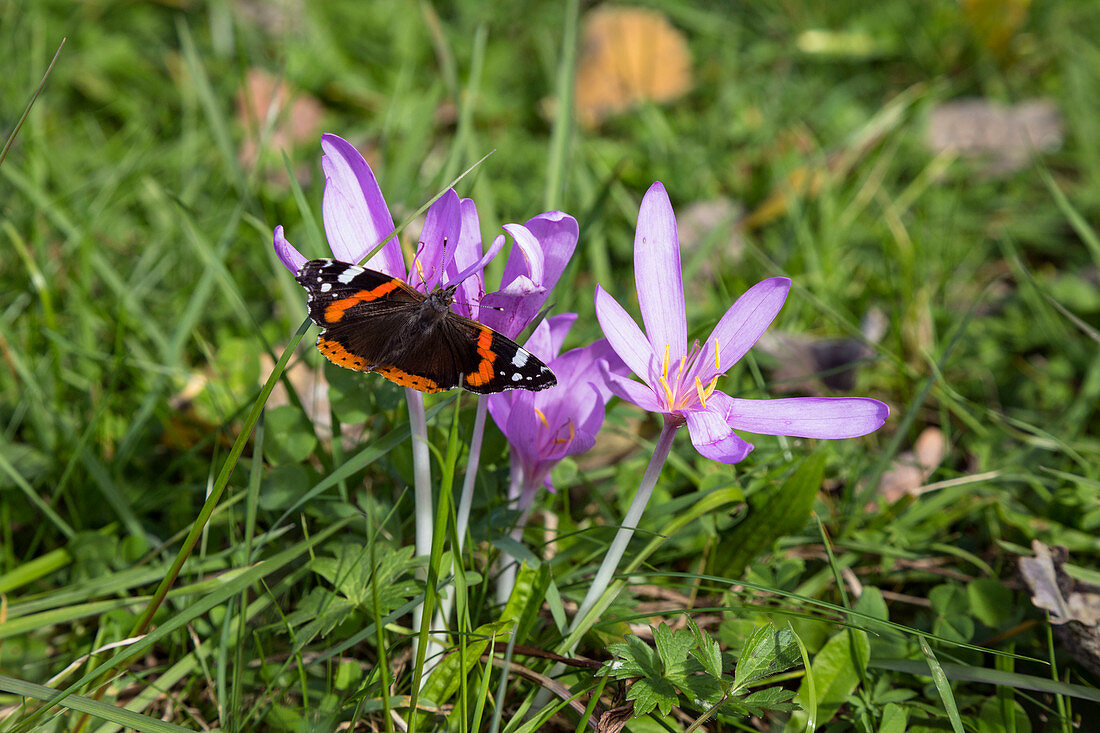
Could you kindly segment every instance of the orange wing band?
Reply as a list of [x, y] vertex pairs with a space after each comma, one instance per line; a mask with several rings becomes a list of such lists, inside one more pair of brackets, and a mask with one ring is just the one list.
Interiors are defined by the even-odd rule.
[[334, 301], [326, 307], [325, 318], [327, 323], [335, 323], [342, 319], [347, 310], [359, 303], [369, 302], [384, 297], [399, 287], [402, 283], [395, 278], [370, 290], [362, 290], [350, 296]]
[[477, 353], [481, 358], [477, 371], [465, 375], [465, 379], [468, 384], [475, 387], [482, 386], [489, 382], [494, 377], [494, 363], [497, 355], [491, 350], [493, 331], [483, 326], [477, 342]]

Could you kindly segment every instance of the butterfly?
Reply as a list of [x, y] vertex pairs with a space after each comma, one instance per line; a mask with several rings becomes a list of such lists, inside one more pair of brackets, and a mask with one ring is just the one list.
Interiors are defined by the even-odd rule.
[[544, 363], [510, 339], [483, 324], [455, 313], [451, 308], [457, 286], [437, 287], [425, 296], [405, 282], [384, 273], [330, 259], [317, 259], [306, 262], [295, 277], [307, 292], [309, 317], [323, 329], [317, 340], [317, 348], [331, 363], [356, 371], [375, 372], [394, 383], [424, 392], [440, 392], [459, 386], [476, 393], [494, 393], [517, 388], [536, 391], [557, 385], [556, 377]]

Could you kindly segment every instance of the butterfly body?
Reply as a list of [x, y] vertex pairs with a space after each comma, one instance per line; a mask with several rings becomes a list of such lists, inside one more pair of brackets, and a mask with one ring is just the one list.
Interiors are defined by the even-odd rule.
[[426, 392], [437, 392], [460, 386], [477, 393], [492, 393], [515, 388], [539, 390], [556, 385], [556, 377], [540, 360], [501, 334], [476, 321], [459, 315], [451, 309], [456, 287], [438, 287], [425, 296], [401, 280], [376, 271], [328, 259], [316, 259], [304, 264], [295, 278], [308, 292], [309, 317], [323, 329], [316, 346], [333, 363], [353, 370], [378, 373], [394, 383]]

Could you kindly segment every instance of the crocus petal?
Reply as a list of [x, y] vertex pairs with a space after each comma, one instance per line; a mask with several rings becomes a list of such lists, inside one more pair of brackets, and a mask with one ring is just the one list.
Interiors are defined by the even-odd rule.
[[531, 335], [523, 346], [531, 353], [544, 362], [548, 362], [555, 356], [553, 349], [551, 331], [551, 325], [548, 320], [544, 320], [532, 331]]
[[[475, 203], [472, 199], [460, 199], [461, 229], [458, 242], [454, 249], [454, 255], [447, 264], [445, 271], [447, 283], [458, 283], [454, 304], [456, 312], [467, 317], [477, 318], [477, 306], [485, 292], [483, 276], [479, 267], [461, 279], [456, 277], [480, 261], [483, 257], [480, 224]], [[502, 246], [504, 238], [499, 238]]]
[[635, 280], [643, 322], [654, 354], [663, 355], [667, 344], [670, 348], [671, 361], [676, 362], [686, 353], [687, 342], [686, 314], [682, 280], [680, 253], [675, 216], [665, 189], [660, 182], [655, 182], [642, 199], [637, 222], [635, 244]]
[[[516, 237], [520, 249], [514, 248], [505, 267], [501, 282], [506, 287], [519, 276], [526, 276], [548, 291], [554, 287], [572, 256], [578, 239], [579, 227], [574, 218], [560, 211], [549, 211], [526, 221], [522, 228], [538, 244], [540, 263], [530, 263], [531, 252], [522, 249], [527, 243]], [[509, 225], [504, 227], [515, 236], [517, 235], [508, 227], [520, 225]], [[543, 303], [538, 302], [534, 309], [536, 313]]]
[[[468, 281], [474, 282], [476, 287], [480, 289], [481, 285], [476, 285], [481, 279], [481, 273], [487, 264], [502, 250], [505, 241], [502, 235], [494, 239], [486, 253], [480, 259], [469, 266], [449, 279], [448, 284], [458, 283], [463, 284]], [[475, 302], [481, 301], [479, 297]]]
[[[790, 278], [774, 277], [758, 283], [747, 291], [730, 307], [716, 326], [704, 346], [696, 362], [695, 374], [689, 375], [689, 381], [696, 375], [705, 385], [717, 374], [725, 372], [744, 356], [766, 330], [783, 306], [791, 285]], [[715, 343], [718, 343], [719, 354], [718, 365], [715, 358]]]
[[[356, 264], [374, 247], [394, 230], [393, 220], [372, 170], [352, 144], [335, 135], [327, 133], [322, 136], [321, 144], [325, 154], [322, 159], [322, 166], [326, 179], [322, 203], [323, 221], [330, 248], [337, 260]], [[380, 252], [365, 263], [368, 267], [402, 279], [407, 275], [397, 238], [393, 237]]]
[[553, 316], [546, 320], [549, 326], [551, 341], [549, 356], [554, 359], [560, 352], [565, 339], [579, 315], [575, 313], [565, 313]]
[[484, 398], [487, 402], [487, 409], [494, 422], [503, 433], [508, 422], [512, 407], [512, 400], [518, 391], [509, 391], [488, 395]]
[[[728, 424], [722, 411], [708, 407], [684, 412], [692, 443], [701, 455], [707, 458], [729, 464], [736, 463], [744, 459], [753, 448], [752, 444], [742, 439], [734, 433]], [[722, 393], [716, 392], [710, 397], [712, 398]]]
[[597, 285], [594, 302], [597, 319], [604, 334], [615, 351], [633, 373], [652, 385], [656, 383], [659, 372], [656, 359], [649, 342], [633, 320], [611, 295]]
[[414, 263], [409, 272], [408, 282], [424, 292], [430, 292], [442, 279], [446, 262], [454, 254], [453, 250], [460, 240], [462, 221], [459, 197], [453, 189], [449, 189], [428, 208]]
[[[870, 398], [840, 398], [810, 397], [763, 400], [727, 398], [728, 402], [728, 420], [732, 427], [755, 433], [810, 438], [849, 438], [865, 435], [881, 427], [889, 414], [888, 405]], [[708, 399], [708, 405], [714, 396], [721, 393], [717, 392]]]
[[307, 260], [304, 256], [299, 253], [286, 239], [284, 235], [284, 229], [282, 225], [277, 225], [274, 230], [274, 248], [280, 260], [295, 276]]
[[579, 228], [577, 221], [572, 216], [560, 211], [550, 211], [536, 216], [525, 222], [524, 226], [540, 244], [544, 260], [544, 268], [541, 283], [548, 291], [554, 288], [572, 257], [578, 240]]
[[542, 284], [544, 277], [545, 257], [539, 241], [532, 232], [522, 225], [513, 223], [503, 225], [503, 229], [513, 236], [516, 245], [510, 258], [511, 262], [518, 250], [525, 263], [525, 273], [534, 283]]
[[[529, 462], [539, 458], [538, 441], [541, 421], [534, 409], [533, 402], [523, 394], [514, 399], [507, 422], [502, 430], [508, 440], [512, 451], [519, 453], [524, 462]], [[534, 395], [529, 392], [525, 395]]]
[[653, 390], [646, 385], [624, 377], [619, 376], [610, 372], [605, 361], [600, 361], [599, 365], [606, 384], [613, 394], [645, 410], [658, 413], [667, 413], [667, 406], [658, 399]]

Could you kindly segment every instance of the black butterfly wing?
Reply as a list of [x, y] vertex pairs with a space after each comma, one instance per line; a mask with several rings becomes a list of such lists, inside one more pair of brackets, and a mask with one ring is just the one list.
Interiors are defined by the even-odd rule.
[[454, 314], [443, 323], [444, 336], [454, 361], [461, 371], [461, 386], [470, 391], [484, 394], [519, 388], [536, 391], [554, 386], [558, 383], [552, 371], [539, 359], [507, 337], [476, 321]]
[[394, 312], [407, 312], [409, 308], [422, 302], [425, 297], [401, 280], [380, 272], [330, 259], [315, 259], [307, 262], [296, 275], [296, 280], [307, 290], [309, 315], [317, 325], [327, 329], [349, 322], [353, 322]]

